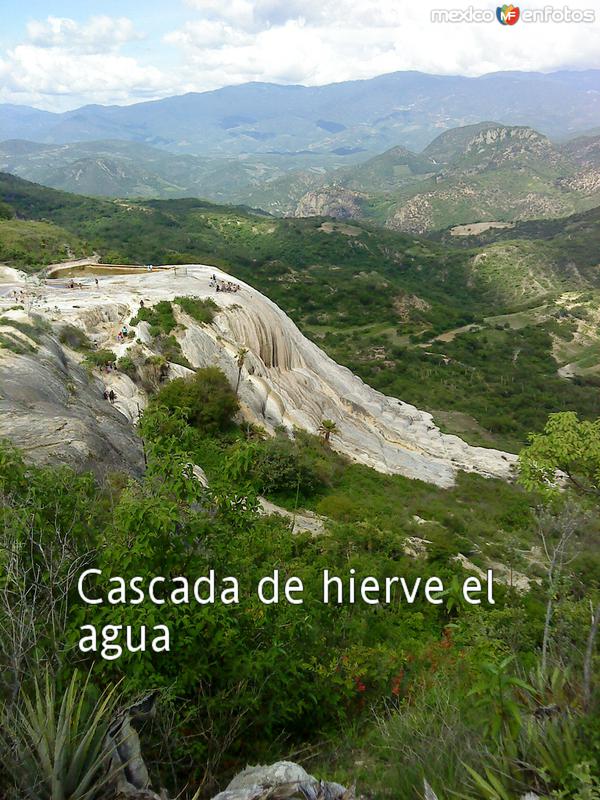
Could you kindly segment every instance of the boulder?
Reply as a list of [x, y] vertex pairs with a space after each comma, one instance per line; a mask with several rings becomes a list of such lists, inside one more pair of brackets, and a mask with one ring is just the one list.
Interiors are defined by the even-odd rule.
[[267, 766], [255, 766], [247, 768], [233, 779], [225, 790], [217, 795], [213, 800], [353, 800], [354, 792], [338, 784], [320, 781], [311, 776], [300, 766], [292, 762], [283, 761]]

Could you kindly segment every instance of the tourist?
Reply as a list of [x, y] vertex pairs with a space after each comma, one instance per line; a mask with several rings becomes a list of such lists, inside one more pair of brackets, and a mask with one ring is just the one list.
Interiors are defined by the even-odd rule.
[[111, 403], [113, 405], [116, 399], [116, 395], [113, 389], [111, 389], [108, 396]]

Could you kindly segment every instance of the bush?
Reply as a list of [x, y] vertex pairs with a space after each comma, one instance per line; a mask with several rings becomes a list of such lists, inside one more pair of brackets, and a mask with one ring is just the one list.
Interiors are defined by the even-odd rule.
[[190, 364], [183, 354], [179, 343], [175, 336], [170, 335], [168, 336], [160, 334], [155, 338], [154, 345], [160, 353], [163, 360], [178, 364], [187, 368], [191, 368]]
[[155, 404], [171, 411], [183, 410], [190, 424], [202, 431], [213, 433], [224, 431], [229, 427], [239, 407], [238, 400], [225, 375], [216, 366], [197, 370], [193, 378], [179, 378], [172, 381], [161, 389], [155, 399]]
[[130, 325], [135, 326], [141, 321], [146, 321], [150, 326], [151, 330], [151, 334], [154, 338], [162, 333], [168, 335], [177, 325], [173, 312], [172, 305], [169, 301], [160, 301], [154, 306], [140, 308], [136, 316], [130, 320]]
[[67, 324], [60, 329], [59, 336], [59, 341], [72, 349], [78, 351], [88, 351], [92, 349], [92, 345], [85, 332], [73, 325]]
[[219, 309], [216, 303], [209, 298], [205, 299], [201, 299], [192, 297], [176, 297], [174, 300], [182, 310], [196, 321], [203, 324], [209, 324], [213, 321], [215, 314]]
[[258, 491], [267, 494], [293, 494], [297, 492], [304, 496], [310, 496], [316, 491], [319, 485], [319, 477], [311, 460], [298, 444], [288, 438], [286, 434], [280, 433], [275, 437], [265, 442], [258, 457], [255, 469], [255, 475]]
[[118, 360], [117, 365], [117, 369], [127, 375], [133, 380], [134, 380], [137, 374], [137, 367], [133, 359], [128, 355], [124, 355]]
[[326, 447], [320, 439], [297, 430], [292, 440], [284, 429], [277, 431], [276, 436], [263, 441], [237, 442], [227, 455], [225, 470], [229, 478], [234, 482], [247, 481], [257, 492], [267, 495], [275, 495], [279, 501], [283, 502], [287, 499], [293, 501], [299, 496], [306, 500], [333, 484], [343, 469], [345, 463], [344, 459]]
[[6, 758], [6, 766], [16, 784], [23, 789], [24, 795], [57, 800], [80, 800], [99, 796], [109, 781], [116, 779], [117, 771], [113, 765], [106, 774], [106, 765], [114, 746], [107, 736], [118, 707], [118, 697], [114, 688], [109, 686], [98, 696], [88, 676], [85, 680], [75, 671], [65, 692], [56, 687], [54, 678], [47, 673], [44, 681], [34, 680], [34, 691], [30, 694], [22, 692], [23, 709], [17, 708], [13, 719], [5, 720], [8, 744], [16, 758]]
[[102, 349], [101, 350], [89, 352], [86, 356], [84, 360], [89, 366], [101, 367], [117, 361], [117, 356], [113, 351]]
[[0, 218], [5, 220], [14, 218], [14, 213], [12, 209], [9, 205], [5, 203], [0, 201]]

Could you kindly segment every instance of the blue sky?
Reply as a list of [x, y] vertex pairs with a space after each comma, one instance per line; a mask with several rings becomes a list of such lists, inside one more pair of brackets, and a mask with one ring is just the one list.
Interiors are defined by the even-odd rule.
[[[540, 70], [600, 68], [600, 0], [576, 0], [571, 7], [595, 13], [594, 22], [568, 23], [553, 19], [543, 23], [502, 26], [493, 17], [495, 4], [470, 0], [475, 8], [493, 15], [491, 21], [431, 22], [432, 9], [466, 9], [470, 6], [451, 0], [209, 0], [105, 0], [101, 2], [66, 0], [2, 0], [2, 24], [0, 30], [0, 102], [27, 104], [58, 112], [90, 102], [123, 104], [191, 91], [202, 91], [253, 80], [314, 85], [408, 69], [444, 74], [476, 75], [504, 69]], [[534, 0], [524, 8], [548, 6], [547, 0]], [[564, 8], [563, 0], [555, 8]]]

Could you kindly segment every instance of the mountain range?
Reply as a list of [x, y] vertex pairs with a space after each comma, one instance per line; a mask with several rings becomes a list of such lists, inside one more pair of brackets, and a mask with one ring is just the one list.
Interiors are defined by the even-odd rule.
[[339, 170], [319, 188], [310, 190], [299, 202], [295, 210], [297, 216], [332, 216], [350, 219], [371, 219], [392, 228], [420, 234], [453, 226], [487, 222], [512, 224], [515, 220], [558, 217], [594, 207], [600, 203], [600, 136], [581, 137], [563, 144], [557, 144], [533, 129], [525, 126], [509, 126], [494, 122], [485, 122], [444, 132], [417, 155], [402, 147], [396, 147], [359, 165]]
[[507, 72], [488, 74], [477, 78], [431, 75], [413, 71], [392, 73], [366, 80], [349, 81], [314, 87], [252, 83], [125, 106], [90, 105], [60, 114], [28, 107], [7, 104], [0, 106], [0, 139], [26, 139], [46, 143], [61, 143], [115, 139], [148, 144], [176, 152], [208, 156], [228, 156], [257, 153], [266, 154], [347, 156], [361, 152], [376, 154], [398, 144], [419, 151], [443, 130], [496, 118], [508, 125], [529, 125], [552, 137], [565, 137], [600, 126], [600, 69], [549, 73]]
[[56, 144], [45, 144], [24, 140], [8, 140], [0, 143], [0, 169], [53, 188], [85, 195], [131, 198], [201, 197], [218, 202], [249, 205], [275, 213], [289, 213], [294, 209], [301, 196], [307, 191], [322, 184], [331, 172], [342, 167], [348, 160], [338, 156], [325, 159], [271, 155], [261, 155], [224, 158], [212, 158], [183, 154], [175, 154], [148, 145], [120, 140], [113, 140]]
[[64, 144], [45, 144], [13, 139], [0, 143], [0, 169], [54, 188], [86, 195], [131, 198], [202, 197], [215, 202], [249, 206], [278, 215], [323, 216], [371, 220], [388, 227], [419, 233], [487, 220], [511, 223], [519, 219], [556, 217], [591, 208], [598, 203], [600, 188], [600, 136], [583, 136], [558, 145], [530, 127], [487, 122], [444, 131], [419, 154], [398, 145], [377, 156], [349, 165], [339, 156], [335, 160], [262, 154], [229, 158], [212, 158], [172, 153], [148, 145], [118, 140]]

